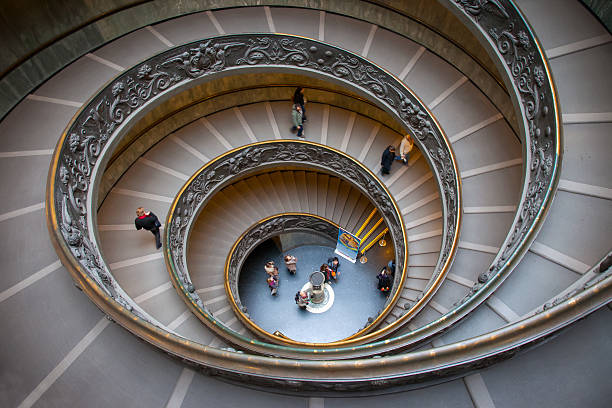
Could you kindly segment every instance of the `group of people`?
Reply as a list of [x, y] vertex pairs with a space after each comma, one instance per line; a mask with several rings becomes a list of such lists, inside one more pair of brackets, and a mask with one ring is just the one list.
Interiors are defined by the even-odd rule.
[[333, 278], [333, 282], [337, 282], [339, 275], [339, 269], [340, 265], [339, 261], [337, 257], [329, 257], [327, 263], [321, 264], [320, 270], [325, 276], [325, 282], [330, 282], [331, 284]]
[[[268, 261], [264, 267], [266, 274], [266, 280], [272, 296], [277, 296], [280, 284], [279, 273], [278, 268], [273, 261]], [[337, 281], [339, 277], [339, 271], [340, 263], [338, 257], [329, 257], [327, 263], [321, 264], [320, 271], [325, 275], [325, 282]], [[310, 302], [310, 294], [306, 291], [299, 290], [295, 296], [295, 302], [300, 308], [305, 309]], [[288, 254], [283, 258], [287, 269], [290, 274], [295, 275], [297, 270], [297, 257]]]
[[[269, 261], [265, 264], [264, 268], [267, 277], [266, 281], [270, 290], [271, 295], [275, 296], [277, 295], [280, 283], [278, 267], [275, 265], [274, 261]], [[295, 275], [297, 270], [297, 257], [288, 254], [284, 257], [284, 261], [288, 271], [290, 274]]]
[[[322, 264], [319, 270], [324, 275], [326, 283], [331, 281], [337, 282], [339, 275], [339, 271], [340, 263], [338, 257], [331, 257], [327, 259], [327, 263]], [[296, 305], [305, 311], [310, 302], [310, 293], [303, 290], [301, 290], [296, 293], [295, 298]]]
[[405, 166], [407, 165], [409, 160], [409, 154], [414, 146], [414, 142], [409, 134], [406, 134], [402, 140], [399, 148], [399, 152], [396, 152], [395, 146], [389, 145], [384, 151], [382, 155], [381, 162], [381, 173], [384, 175], [389, 175], [392, 163], [396, 160], [401, 160]]
[[[413, 148], [414, 144], [412, 137], [407, 133], [402, 140], [399, 147], [399, 151], [396, 151], [396, 147], [390, 144], [383, 152], [381, 160], [381, 172], [384, 176], [390, 174], [391, 166], [394, 161], [401, 160], [405, 166], [408, 164], [410, 153]], [[307, 120], [305, 107], [306, 99], [304, 95], [302, 87], [297, 87], [292, 98], [292, 123], [293, 121], [292, 131], [297, 132], [297, 137], [301, 139], [305, 139], [304, 124]]]

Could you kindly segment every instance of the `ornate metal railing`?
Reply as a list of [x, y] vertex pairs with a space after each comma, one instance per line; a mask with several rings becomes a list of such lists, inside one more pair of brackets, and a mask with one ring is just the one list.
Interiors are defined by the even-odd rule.
[[[376, 387], [453, 374], [460, 370], [477, 368], [509, 356], [527, 345], [544, 337], [610, 301], [612, 284], [609, 274], [547, 309], [516, 323], [463, 342], [423, 351], [365, 360], [308, 362], [236, 353], [208, 348], [161, 330], [131, 307], [118, 289], [97, 250], [91, 201], [95, 201], [96, 174], [105, 149], [109, 149], [129, 117], [165, 91], [229, 68], [239, 68], [228, 63], [227, 56], [237, 50], [228, 36], [223, 41], [213, 40], [200, 46], [185, 46], [181, 54], [174, 49], [149, 64], [128, 71], [104, 90], [83, 110], [60, 141], [51, 168], [46, 208], [60, 257], [84, 291], [114, 319], [144, 339], [184, 359], [201, 364], [209, 371], [242, 379], [247, 375], [252, 382], [275, 383], [295, 387], [311, 384], [315, 389], [340, 387], [336, 378], [343, 378], [342, 386], [348, 388]], [[561, 144], [559, 110], [548, 66], [541, 49], [528, 25], [510, 1], [455, 0], [447, 5], [478, 32], [500, 62], [523, 129], [525, 174], [525, 183], [511, 233], [492, 266], [466, 300], [449, 315], [411, 334], [369, 344], [370, 350], [381, 352], [422, 340], [447, 327], [485, 299], [520, 259], [533, 239], [550, 204], [560, 170]], [[313, 42], [312, 47], [304, 46], [290, 56], [286, 47], [270, 39], [278, 36], [254, 36], [269, 41], [259, 44], [267, 52], [261, 52], [254, 41], [250, 58], [244, 60], [244, 64], [298, 67], [315, 71], [365, 88], [370, 96], [377, 95], [379, 89], [395, 91], [392, 87], [381, 87], [368, 71], [371, 66], [345, 52]], [[420, 124], [431, 125], [424, 110], [408, 96], [381, 103], [402, 119], [419, 138], [419, 143], [431, 163], [438, 147], [429, 139], [429, 130], [419, 128]], [[343, 353], [346, 358], [360, 354], [357, 348], [348, 347], [343, 350], [321, 350], [322, 354], [329, 352]], [[458, 209], [458, 197], [451, 197], [445, 190], [442, 195], [446, 207]], [[437, 164], [434, 169], [437, 178], [456, 179], [456, 174], [442, 172]], [[307, 41], [288, 37], [291, 46]], [[170, 66], [175, 68], [169, 76], [163, 73]], [[308, 65], [314, 61], [320, 66]]]
[[[348, 181], [357, 188], [377, 207], [389, 230], [395, 249], [395, 258], [398, 265], [406, 265], [408, 253], [406, 232], [399, 209], [383, 184], [364, 166], [344, 153], [329, 147], [311, 142], [290, 140], [261, 142], [234, 149], [209, 162], [194, 174], [181, 189], [170, 207], [164, 239], [166, 243], [166, 258], [172, 280], [179, 293], [190, 308], [196, 312], [196, 316], [212, 330], [227, 337], [234, 344], [251, 349], [253, 344], [251, 341], [245, 343], [238, 333], [226, 327], [208, 311], [192, 283], [188, 268], [187, 251], [189, 233], [200, 212], [207, 202], [221, 189], [230, 183], [256, 170], [291, 165], [320, 169]], [[373, 322], [356, 335], [364, 333], [387, 315], [398, 298], [405, 279], [405, 266], [401, 274], [397, 274], [394, 292], [385, 308]], [[230, 284], [229, 289], [237, 287], [236, 266], [240, 259], [233, 256], [226, 284]], [[275, 342], [306, 346], [306, 343], [295, 342], [270, 336], [264, 332], [257, 333]], [[335, 347], [343, 341], [316, 346], [321, 347]], [[272, 228], [276, 224], [271, 221], [260, 227]], [[234, 300], [240, 299], [235, 289], [231, 294]], [[241, 314], [239, 306], [236, 311]]]
[[[424, 156], [430, 163], [440, 186], [444, 215], [444, 230], [441, 253], [433, 277], [439, 285], [450, 265], [456, 248], [460, 214], [460, 190], [456, 164], [448, 143], [436, 121], [418, 99], [399, 80], [363, 58], [329, 45], [312, 40], [285, 35], [262, 35], [244, 34], [214, 38], [177, 47], [154, 57], [122, 74], [108, 85], [80, 111], [60, 140], [50, 169], [47, 205], [52, 233], [63, 258], [76, 279], [92, 285], [92, 290], [107, 301], [113, 309], [122, 308], [149, 322], [154, 321], [123, 293], [100, 254], [97, 241], [95, 212], [97, 196], [96, 189], [110, 152], [117, 145], [130, 122], [152, 108], [155, 103], [193, 85], [229, 71], [244, 69], [301, 69], [341, 83], [369, 97], [386, 110], [414, 136]], [[405, 317], [411, 316], [425, 304], [429, 296], [424, 296]], [[400, 238], [397, 229], [393, 233], [394, 240]], [[399, 319], [396, 326], [406, 319]], [[429, 297], [436, 291], [432, 288]]]

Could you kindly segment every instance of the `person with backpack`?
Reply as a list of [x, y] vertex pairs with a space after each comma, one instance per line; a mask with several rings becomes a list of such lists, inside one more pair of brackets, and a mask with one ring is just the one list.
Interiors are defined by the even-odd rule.
[[307, 307], [310, 302], [310, 295], [305, 291], [301, 290], [296, 293], [295, 297], [295, 301], [298, 306], [303, 310], [306, 310]]
[[339, 277], [339, 268], [340, 264], [338, 258], [336, 257], [331, 258], [331, 257], [327, 260], [329, 267], [330, 271], [331, 270], [330, 274], [330, 278], [333, 278], [336, 282]]

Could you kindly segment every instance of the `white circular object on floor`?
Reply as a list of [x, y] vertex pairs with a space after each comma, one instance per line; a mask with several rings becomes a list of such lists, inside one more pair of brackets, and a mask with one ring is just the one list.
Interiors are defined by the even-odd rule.
[[[316, 313], [317, 314], [322, 313], [330, 309], [334, 302], [335, 296], [334, 290], [330, 284], [326, 283], [324, 286], [325, 299], [320, 303], [316, 304], [311, 302], [306, 306], [306, 310], [312, 313]], [[310, 281], [303, 286], [301, 290], [308, 290], [311, 286]]]

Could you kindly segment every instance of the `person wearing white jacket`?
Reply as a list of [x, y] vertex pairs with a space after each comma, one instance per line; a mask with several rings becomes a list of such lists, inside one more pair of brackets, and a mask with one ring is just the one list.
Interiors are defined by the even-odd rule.
[[395, 156], [397, 160], [402, 160], [404, 164], [408, 164], [409, 156], [409, 154], [413, 147], [414, 143], [410, 135], [406, 134], [402, 141], [400, 145], [399, 152], [399, 156]]

